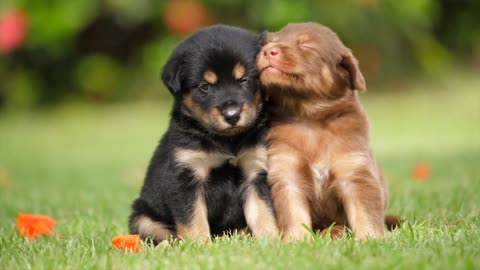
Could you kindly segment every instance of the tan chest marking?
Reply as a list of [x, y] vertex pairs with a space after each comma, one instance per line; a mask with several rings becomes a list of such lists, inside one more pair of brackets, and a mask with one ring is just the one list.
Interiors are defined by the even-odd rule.
[[267, 169], [267, 150], [265, 146], [257, 146], [241, 151], [238, 156], [238, 164], [242, 171], [242, 173], [246, 178], [248, 182], [252, 181], [260, 172]]
[[210, 152], [187, 149], [177, 149], [175, 152], [175, 159], [178, 164], [193, 171], [196, 181], [202, 183], [206, 181], [212, 169], [217, 168], [228, 162], [233, 166], [239, 167], [247, 181], [254, 179], [259, 172], [266, 169], [267, 152], [265, 147], [261, 146], [257, 146], [243, 150], [236, 156], [224, 153], [216, 152]]
[[230, 157], [229, 155], [218, 153], [213, 153], [188, 149], [177, 149], [175, 152], [175, 158], [179, 165], [192, 170], [195, 177], [196, 181], [201, 182], [206, 181], [207, 177], [210, 173], [211, 169], [219, 167], [227, 161]]

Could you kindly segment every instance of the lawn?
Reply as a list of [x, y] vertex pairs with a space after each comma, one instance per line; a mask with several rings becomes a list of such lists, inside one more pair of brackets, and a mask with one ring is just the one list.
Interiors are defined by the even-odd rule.
[[[349, 236], [340, 240], [318, 239], [314, 241], [289, 244], [272, 241], [261, 241], [236, 236], [216, 239], [208, 246], [190, 242], [175, 245], [171, 248], [148, 248], [140, 254], [129, 254], [111, 248], [112, 236], [127, 233], [127, 220], [132, 200], [138, 195], [146, 165], [161, 135], [168, 125], [169, 101], [101, 106], [70, 105], [50, 110], [31, 113], [0, 112], [0, 269], [7, 269], [270, 269], [448, 269], [478, 269], [480, 265], [480, 78], [468, 72], [405, 85], [387, 93], [372, 88], [361, 98], [369, 114], [372, 124], [372, 139], [375, 151], [389, 180], [390, 188], [390, 204], [388, 212], [400, 214], [408, 220], [401, 228], [391, 233], [383, 240], [360, 242]], [[55, 231], [62, 237], [42, 237], [36, 241], [25, 240], [17, 234], [15, 220], [19, 212], [47, 214], [58, 221]], [[427, 163], [431, 168], [431, 175], [426, 181], [414, 181], [411, 175], [413, 166], [420, 162]]]

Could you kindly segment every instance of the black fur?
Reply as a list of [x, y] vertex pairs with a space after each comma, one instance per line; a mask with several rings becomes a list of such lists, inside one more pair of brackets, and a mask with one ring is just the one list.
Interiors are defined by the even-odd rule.
[[[185, 95], [191, 95], [193, 102], [205, 111], [235, 102], [253, 104], [258, 90], [258, 75], [255, 66], [255, 58], [260, 49], [259, 36], [242, 29], [220, 25], [207, 28], [196, 33], [178, 45], [163, 70], [162, 79], [175, 98], [169, 128], [161, 140], [151, 160], [140, 196], [133, 204], [133, 212], [130, 217], [130, 233], [140, 233], [142, 238], [155, 237], [150, 235], [142, 235], [133, 224], [138, 216], [145, 215], [162, 224], [176, 234], [176, 223], [189, 224], [192, 215], [194, 200], [200, 184], [194, 180], [192, 170], [178, 165], [173, 153], [178, 148], [203, 151], [227, 153], [236, 156], [241, 150], [265, 144], [268, 125], [261, 103], [256, 110], [256, 117], [247, 127], [226, 135], [217, 129], [198, 121], [198, 116], [184, 104]], [[246, 179], [239, 168], [226, 162], [219, 167], [212, 169], [203, 187], [208, 211], [208, 221], [212, 235], [220, 235], [234, 229], [242, 229], [247, 226], [243, 212], [244, 194], [243, 184]], [[258, 174], [254, 185], [261, 199], [266, 201], [271, 207], [271, 195], [266, 180], [266, 171]], [[218, 74], [218, 84], [208, 86], [209, 90], [205, 92], [205, 82], [202, 75], [207, 68]], [[245, 66], [246, 74], [242, 80], [235, 80], [230, 72], [237, 62]]]

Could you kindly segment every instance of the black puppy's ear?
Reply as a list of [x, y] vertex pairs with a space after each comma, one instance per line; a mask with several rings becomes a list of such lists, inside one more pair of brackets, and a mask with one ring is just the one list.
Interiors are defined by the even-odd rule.
[[179, 93], [182, 88], [182, 77], [183, 59], [182, 55], [173, 55], [169, 60], [163, 68], [162, 74], [161, 76], [164, 83], [172, 94], [173, 95]]
[[366, 91], [366, 85], [365, 80], [359, 68], [358, 60], [354, 57], [350, 50], [347, 51], [349, 52], [344, 53], [341, 60], [339, 64], [339, 66], [347, 71], [351, 90], [358, 90], [362, 92]]

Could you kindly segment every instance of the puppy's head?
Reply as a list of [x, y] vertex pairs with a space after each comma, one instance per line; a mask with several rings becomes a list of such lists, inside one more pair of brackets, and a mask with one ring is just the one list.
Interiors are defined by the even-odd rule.
[[258, 74], [255, 64], [255, 59], [260, 49], [260, 40], [258, 36], [243, 29], [219, 25], [200, 30], [179, 44], [163, 69], [162, 78], [165, 84], [174, 96], [177, 103], [181, 108], [181, 112], [195, 119], [210, 132], [220, 135], [232, 136], [240, 133], [253, 125], [262, 106], [262, 99], [258, 84]]
[[343, 96], [348, 89], [364, 91], [366, 87], [364, 78], [359, 69], [358, 62], [347, 47], [345, 47], [336, 34], [328, 28], [314, 23], [301, 23], [297, 24], [290, 24], [278, 32], [264, 34], [262, 43], [263, 47], [257, 58], [257, 67], [260, 72], [260, 81], [269, 95], [275, 96], [289, 93], [296, 96], [311, 97], [337, 98]]

